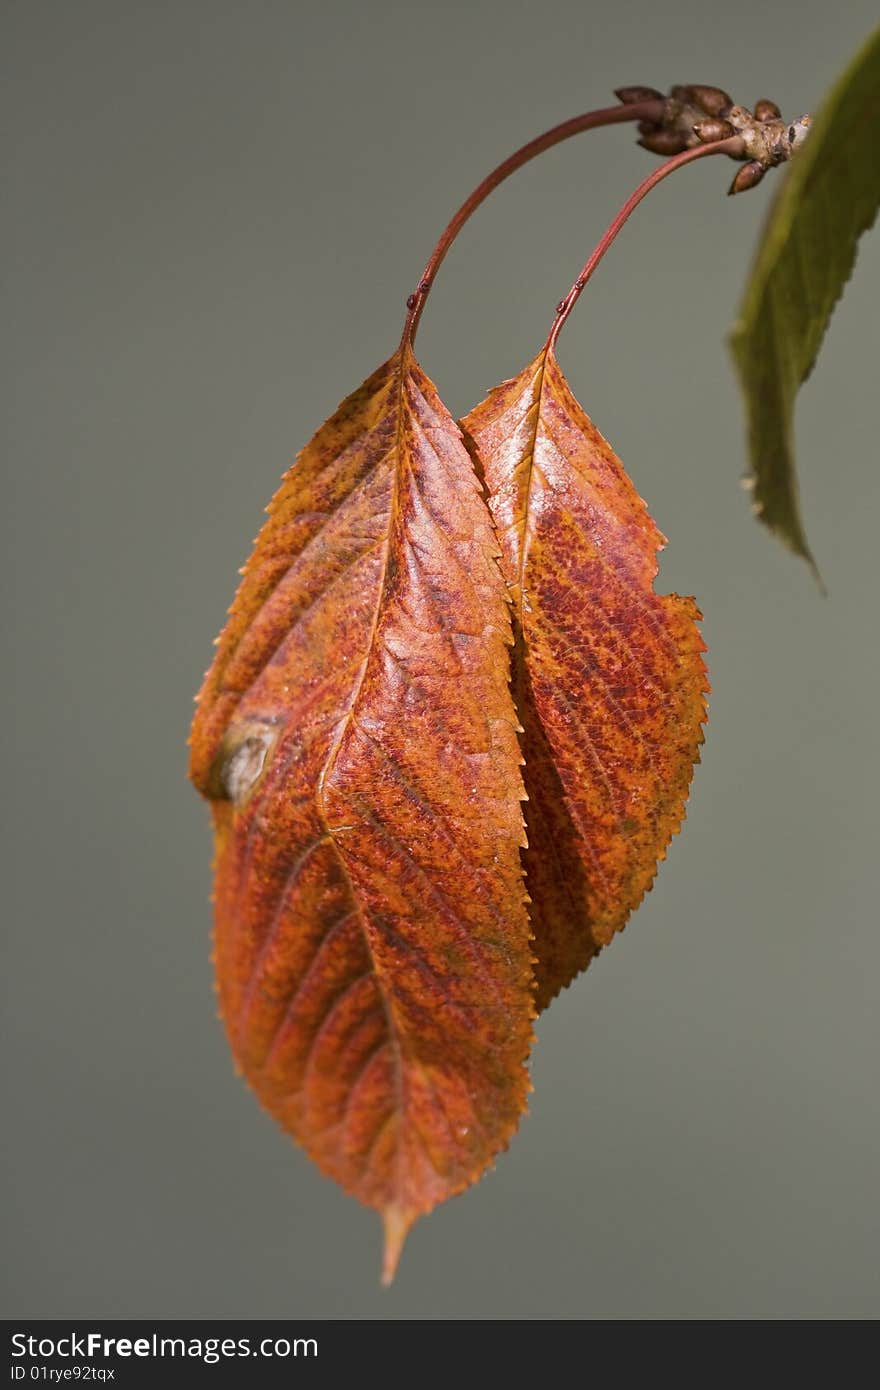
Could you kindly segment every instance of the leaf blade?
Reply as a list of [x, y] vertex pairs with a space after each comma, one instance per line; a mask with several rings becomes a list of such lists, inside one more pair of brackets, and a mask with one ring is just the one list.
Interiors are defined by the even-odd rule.
[[745, 398], [754, 509], [761, 520], [791, 549], [815, 567], [802, 520], [795, 463], [793, 419], [797, 391], [812, 371], [832, 313], [854, 268], [859, 237], [873, 224], [880, 204], [880, 171], [876, 158], [876, 132], [880, 119], [880, 32], [876, 30], [825, 99], [806, 142], [786, 172], [772, 204], [737, 319], [730, 334], [730, 346]]
[[385, 1213], [390, 1273], [405, 1232], [418, 1215], [473, 1181], [507, 1142], [525, 1106], [533, 1008], [531, 958], [519, 849], [522, 839], [520, 756], [508, 683], [509, 610], [490, 522], [456, 426], [407, 348], [392, 358], [338, 409], [292, 467], [270, 508], [198, 702], [190, 775], [213, 805], [217, 837], [215, 936], [222, 1012], [236, 1059], [266, 1108], [344, 1188]]
[[523, 730], [528, 848], [524, 855], [537, 957], [538, 1005], [542, 1009], [618, 932], [652, 883], [656, 867], [683, 818], [688, 787], [702, 738], [707, 683], [694, 601], [653, 594], [657, 550], [664, 542], [616, 457], [575, 400], [551, 350], [545, 349], [519, 376], [495, 389], [461, 424], [483, 473], [502, 548], [502, 562], [514, 605], [513, 690]]

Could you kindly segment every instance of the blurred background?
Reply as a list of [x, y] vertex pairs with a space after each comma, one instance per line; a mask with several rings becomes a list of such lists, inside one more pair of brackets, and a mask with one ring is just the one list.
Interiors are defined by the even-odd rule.
[[[215, 1010], [209, 961], [211, 847], [206, 810], [185, 780], [191, 704], [266, 503], [287, 463], [327, 415], [396, 346], [407, 296], [444, 222], [475, 183], [522, 140], [634, 83], [712, 82], [749, 104], [769, 95], [792, 117], [812, 109], [876, 21], [875, 0], [832, 6], [583, 3], [223, 0], [17, 0], [4, 6], [7, 207], [4, 256], [6, 504], [3, 510], [8, 714], [4, 717], [6, 965], [6, 1317], [857, 1318], [879, 1313], [877, 1021], [877, 474], [878, 244], [870, 234], [796, 418], [806, 527], [831, 596], [752, 519], [740, 481], [745, 459], [741, 403], [724, 343], [774, 185], [727, 200], [732, 165], [707, 160], [660, 186], [623, 234], [574, 313], [559, 352], [573, 389], [626, 464], [669, 542], [657, 587], [696, 595], [704, 613], [714, 697], [686, 825], [652, 893], [622, 936], [539, 1022], [531, 1112], [493, 1174], [415, 1229], [392, 1291], [378, 1289], [379, 1221], [340, 1192], [274, 1126], [235, 1077]], [[425, 313], [418, 355], [455, 415], [535, 353], [559, 300], [619, 204], [654, 162], [622, 128], [576, 138], [518, 174], [476, 215], [447, 260]]]

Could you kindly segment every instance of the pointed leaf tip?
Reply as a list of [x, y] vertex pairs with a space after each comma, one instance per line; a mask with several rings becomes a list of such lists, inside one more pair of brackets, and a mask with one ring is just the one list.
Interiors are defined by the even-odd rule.
[[394, 1280], [405, 1240], [416, 1218], [406, 1209], [395, 1203], [385, 1208], [382, 1214], [384, 1237], [383, 1261], [381, 1277], [381, 1284], [384, 1289], [390, 1287]]

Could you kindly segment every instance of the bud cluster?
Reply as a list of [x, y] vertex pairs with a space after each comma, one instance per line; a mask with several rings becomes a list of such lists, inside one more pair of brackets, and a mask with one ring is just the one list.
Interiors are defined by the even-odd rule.
[[670, 157], [696, 145], [737, 138], [737, 143], [729, 152], [731, 157], [745, 162], [734, 178], [728, 192], [735, 194], [756, 186], [769, 168], [787, 161], [806, 138], [811, 122], [809, 115], [790, 123], [785, 122], [776, 103], [767, 99], [758, 100], [753, 111], [735, 103], [728, 93], [717, 87], [695, 84], [673, 86], [667, 97], [653, 88], [635, 86], [617, 89], [616, 96], [625, 104], [655, 100], [664, 102], [659, 119], [639, 122], [640, 145], [655, 154]]

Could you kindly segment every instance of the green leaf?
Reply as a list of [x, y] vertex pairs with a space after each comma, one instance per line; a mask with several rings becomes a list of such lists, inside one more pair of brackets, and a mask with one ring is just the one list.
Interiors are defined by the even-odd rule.
[[854, 266], [858, 237], [873, 224], [880, 201], [880, 161], [876, 150], [880, 125], [880, 29], [876, 30], [825, 99], [803, 148], [796, 154], [773, 203], [730, 343], [746, 398], [755, 512], [783, 541], [815, 567], [801, 521], [794, 454], [793, 411], [798, 388], [813, 368], [829, 319]]

